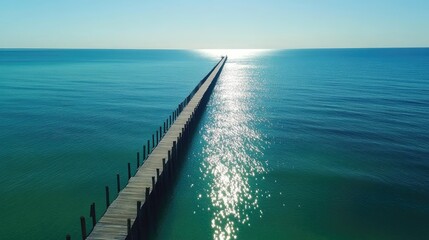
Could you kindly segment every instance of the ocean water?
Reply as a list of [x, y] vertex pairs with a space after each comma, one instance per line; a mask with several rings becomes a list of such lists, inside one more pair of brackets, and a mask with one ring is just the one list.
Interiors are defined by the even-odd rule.
[[232, 52], [214, 91], [191, 147], [179, 181], [164, 215], [157, 239], [378, 239], [429, 239], [429, 49], [331, 49], [327, 50], [295, 50], [250, 52], [240, 51]]
[[0, 50], [0, 239], [65, 239], [66, 234], [70, 233], [73, 239], [80, 239], [80, 216], [86, 216], [89, 223], [89, 207], [92, 202], [96, 203], [98, 218], [105, 211], [105, 185], [110, 186], [111, 200], [116, 196], [116, 174], [120, 173], [122, 186], [126, 183], [127, 163], [131, 161], [134, 172], [136, 164], [136, 152], [141, 151], [142, 145], [177, 106], [214, 65], [219, 60], [189, 51], [85, 50]]
[[124, 185], [127, 162], [135, 163], [135, 155], [154, 130], [225, 53], [229, 57], [194, 136], [178, 181], [163, 212], [156, 239], [428, 239], [429, 232], [429, 49], [311, 49], [267, 51], [243, 50], [189, 51], [107, 50], [0, 50], [0, 239], [62, 239], [69, 232], [74, 240], [79, 238], [79, 216], [89, 214], [89, 205], [96, 201], [98, 217], [104, 211], [104, 185], [115, 186], [115, 174], [120, 173]]

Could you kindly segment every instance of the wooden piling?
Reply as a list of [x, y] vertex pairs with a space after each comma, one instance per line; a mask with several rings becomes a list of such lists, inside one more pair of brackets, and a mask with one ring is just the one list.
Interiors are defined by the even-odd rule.
[[166, 168], [166, 158], [163, 158], [162, 161], [162, 175], [163, 185], [167, 185], [166, 184], [168, 181], [168, 170]]
[[85, 240], [87, 235], [86, 228], [86, 226], [85, 217], [81, 216], [80, 218], [81, 226], [81, 230], [82, 240]]
[[110, 199], [108, 198], [110, 198], [109, 194], [110, 195], [109, 191], [109, 187], [107, 186], [105, 186], [105, 195], [106, 205], [106, 209], [109, 207], [110, 203]]
[[150, 151], [150, 140], [148, 140], [147, 143], [147, 154], [149, 157]]
[[158, 145], [159, 141], [158, 129], [156, 132], [156, 145]]
[[167, 158], [168, 160], [168, 178], [170, 182], [172, 179], [172, 161], [173, 163], [171, 156], [171, 150], [168, 150]]
[[131, 220], [129, 217], [127, 220], [127, 235], [131, 237], [132, 240], [131, 234], [132, 236], [131, 231]]
[[139, 152], [137, 152], [137, 164], [136, 168], [137, 170], [140, 166], [140, 159]]
[[90, 216], [92, 219], [93, 227], [95, 227], [96, 223], [96, 216], [95, 207], [95, 203], [92, 203], [90, 207]]
[[137, 201], [137, 215], [139, 215], [141, 207], [142, 202], [141, 201]]
[[117, 185], [117, 191], [119, 195], [121, 189], [120, 182], [120, 175], [118, 174], [116, 175]]
[[146, 187], [145, 192], [145, 199], [148, 199], [149, 197], [150, 191], [150, 187]]
[[151, 224], [152, 213], [150, 197], [150, 187], [146, 187], [145, 192], [145, 215], [144, 217], [146, 225], [150, 228], [148, 229], [151, 230], [150, 226], [152, 223]]
[[174, 172], [176, 171], [177, 157], [177, 141], [173, 141], [173, 148], [172, 155], [173, 161], [172, 159], [173, 171]]

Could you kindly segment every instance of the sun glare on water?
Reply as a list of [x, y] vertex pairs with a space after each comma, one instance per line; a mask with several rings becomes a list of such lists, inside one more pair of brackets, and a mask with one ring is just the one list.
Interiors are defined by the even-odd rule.
[[252, 217], [259, 207], [258, 200], [260, 196], [259, 190], [252, 183], [259, 175], [265, 171], [263, 166], [258, 159], [262, 157], [262, 137], [253, 124], [258, 121], [261, 116], [255, 116], [252, 110], [255, 97], [250, 90], [257, 85], [256, 79], [252, 78], [252, 67], [242, 62], [236, 62], [237, 58], [244, 58], [253, 56], [262, 52], [261, 50], [200, 50], [205, 54], [210, 54], [214, 56], [228, 55], [232, 60], [226, 64], [213, 95], [213, 101], [209, 102], [210, 108], [209, 119], [206, 128], [203, 132], [203, 140], [205, 141], [204, 156], [200, 169], [207, 184], [202, 195], [208, 197], [211, 203], [212, 214], [211, 225], [213, 232], [213, 239], [219, 240], [224, 239], [237, 239], [239, 227], [250, 226]]
[[209, 57], [219, 57], [227, 55], [229, 58], [234, 59], [242, 59], [252, 57], [266, 53], [273, 50], [265, 49], [200, 49], [195, 51]]

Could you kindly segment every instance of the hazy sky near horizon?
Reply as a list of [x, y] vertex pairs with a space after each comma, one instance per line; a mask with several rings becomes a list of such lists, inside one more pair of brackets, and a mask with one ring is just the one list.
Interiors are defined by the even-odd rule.
[[207, 48], [315, 48], [348, 47], [429, 47], [429, 0], [248, 0], [221, 0], [213, 1], [191, 0], [130, 0], [126, 1], [112, 0], [75, 0], [71, 1], [47, 0], [0, 0], [0, 48], [184, 48], [188, 49]]

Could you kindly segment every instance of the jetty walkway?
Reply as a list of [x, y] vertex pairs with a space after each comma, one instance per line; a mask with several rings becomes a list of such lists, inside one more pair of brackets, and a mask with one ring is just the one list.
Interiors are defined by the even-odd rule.
[[[85, 218], [81, 216], [82, 239], [100, 240], [119, 239], [146, 239], [156, 228], [157, 217], [160, 209], [160, 204], [164, 199], [166, 191], [173, 186], [174, 178], [177, 170], [181, 163], [183, 154], [190, 139], [193, 130], [204, 109], [209, 97], [228, 57], [223, 57], [203, 80], [202, 79], [191, 93], [165, 121], [156, 132], [156, 142], [154, 133], [152, 137], [152, 145], [149, 139], [143, 146], [141, 158], [137, 152], [137, 173], [131, 177], [130, 162], [128, 166], [128, 184], [121, 190], [119, 184], [119, 175], [117, 175], [117, 185], [118, 197], [110, 204], [109, 195], [110, 188], [106, 186], [106, 212], [96, 223], [95, 210], [95, 204], [91, 205], [91, 213], [93, 228], [88, 236], [87, 232]], [[69, 235], [65, 238], [70, 239]]]

